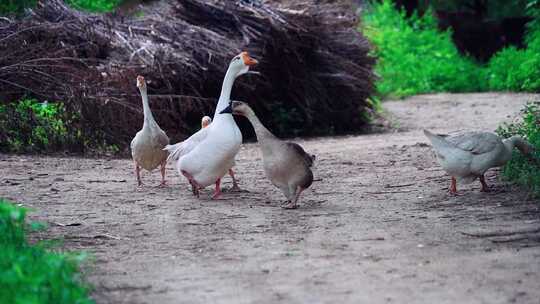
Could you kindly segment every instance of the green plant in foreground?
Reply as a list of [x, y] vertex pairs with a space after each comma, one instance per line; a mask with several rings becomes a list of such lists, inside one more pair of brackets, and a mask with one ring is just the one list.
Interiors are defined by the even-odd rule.
[[528, 188], [534, 197], [540, 197], [540, 107], [538, 103], [528, 103], [522, 111], [522, 121], [517, 123], [505, 124], [496, 129], [498, 134], [506, 138], [515, 135], [519, 135], [528, 140], [536, 149], [532, 157], [536, 159], [536, 162], [530, 160], [517, 151], [514, 151], [512, 158], [502, 169], [502, 173], [504, 177]]
[[94, 303], [88, 296], [88, 286], [84, 284], [79, 269], [80, 264], [85, 258], [84, 254], [55, 253], [50, 251], [43, 244], [29, 245], [26, 239], [27, 224], [25, 222], [26, 209], [15, 206], [4, 199], [0, 199], [0, 303], [8, 303], [21, 304], [25, 303], [40, 304], [69, 304], [74, 303], [81, 304]]

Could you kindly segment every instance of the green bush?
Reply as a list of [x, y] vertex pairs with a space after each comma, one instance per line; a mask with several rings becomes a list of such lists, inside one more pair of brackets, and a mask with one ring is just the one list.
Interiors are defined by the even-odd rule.
[[76, 114], [68, 114], [62, 103], [40, 103], [34, 99], [24, 99], [17, 102], [4, 105], [0, 105], [0, 151], [21, 153], [22, 152], [41, 152], [56, 151], [71, 146], [80, 145], [81, 137], [81, 132], [69, 127], [76, 118]]
[[0, 15], [11, 14], [19, 14], [23, 12], [25, 8], [34, 7], [37, 1], [38, 0], [0, 0]]
[[[113, 10], [125, 0], [63, 0], [68, 4], [73, 7], [80, 10], [84, 10], [92, 12], [108, 12]], [[38, 0], [0, 0], [0, 15], [11, 14], [19, 14], [23, 12], [27, 8], [31, 8], [35, 6]]]
[[481, 66], [469, 59], [460, 55], [453, 44], [450, 31], [442, 32], [438, 30], [434, 16], [429, 10], [421, 17], [414, 15], [409, 18], [395, 8], [390, 0], [373, 1], [363, 15], [363, 32], [374, 45], [378, 63], [375, 69], [380, 78], [376, 85], [381, 96], [402, 97], [415, 94], [434, 92], [462, 92], [491, 90], [498, 91], [521, 91], [536, 92], [540, 91], [540, 13], [538, 0], [528, 0], [529, 5], [527, 13], [535, 18], [528, 25], [526, 39], [527, 49], [518, 49], [514, 47], [508, 47], [495, 54], [486, 66]]
[[529, 103], [522, 111], [522, 122], [501, 125], [497, 130], [498, 134], [506, 138], [515, 135], [521, 136], [529, 141], [536, 149], [531, 157], [537, 161], [532, 161], [515, 150], [512, 158], [503, 168], [502, 173], [504, 177], [528, 188], [535, 197], [540, 197], [540, 106], [536, 103]]
[[69, 4], [73, 7], [78, 9], [85, 10], [93, 12], [108, 12], [113, 10], [120, 4], [125, 0], [65, 0], [65, 2]]
[[499, 90], [522, 91], [536, 92], [540, 91], [540, 24], [538, 21], [539, 13], [531, 8], [530, 13], [536, 19], [528, 24], [528, 31], [526, 38], [527, 48], [520, 50], [513, 47], [506, 48], [494, 55], [490, 61], [487, 68], [487, 74], [489, 78], [489, 86], [491, 90]]
[[79, 268], [84, 255], [80, 254], [52, 253], [42, 245], [29, 245], [26, 238], [25, 209], [17, 207], [0, 198], [0, 303], [27, 304], [25, 303], [40, 304], [48, 303], [53, 304], [62, 304], [75, 303], [79, 304], [94, 303], [88, 296], [88, 287], [83, 283]]
[[380, 78], [377, 84], [378, 92], [384, 96], [391, 95], [399, 97], [422, 93], [437, 92], [462, 92], [483, 90], [483, 75], [478, 67], [473, 61], [461, 56], [452, 41], [450, 31], [442, 32], [438, 30], [435, 17], [429, 10], [421, 17], [414, 15], [410, 18], [406, 18], [405, 13], [397, 10], [390, 0], [384, 0], [380, 2], [373, 2], [368, 10], [363, 14], [363, 32], [373, 44], [375, 48], [374, 55], [379, 58], [375, 69]]

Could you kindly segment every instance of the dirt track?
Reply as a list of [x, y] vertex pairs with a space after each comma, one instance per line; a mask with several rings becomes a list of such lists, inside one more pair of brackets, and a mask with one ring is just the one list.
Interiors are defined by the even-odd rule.
[[[284, 210], [279, 207], [283, 197], [264, 177], [257, 145], [245, 144], [236, 159], [241, 186], [251, 192], [225, 194], [225, 200], [212, 201], [210, 189], [204, 191], [201, 200], [193, 198], [187, 184], [169, 166], [168, 173], [171, 187], [158, 189], [159, 173], [144, 174], [145, 188], [137, 191], [130, 160], [119, 160], [37, 157], [0, 155], [0, 195], [36, 208], [32, 218], [50, 223], [50, 229], [42, 237], [64, 237], [66, 248], [94, 252], [95, 265], [88, 278], [96, 286], [93, 295], [98, 303], [540, 303], [540, 201], [528, 199], [524, 191], [500, 181], [496, 170], [488, 171], [487, 180], [494, 192], [479, 193], [479, 183], [457, 187], [462, 196], [452, 197], [445, 193], [450, 179], [439, 169], [421, 131], [423, 127], [439, 131], [474, 128], [492, 130], [501, 122], [510, 120], [532, 95], [498, 94], [416, 96], [407, 101], [389, 102], [385, 104], [400, 132], [361, 136], [316, 139], [298, 142], [317, 156], [314, 186], [303, 196], [299, 210]], [[496, 236], [469, 236], [473, 234], [498, 231], [507, 232]], [[224, 187], [230, 186], [230, 179], [226, 178]]]

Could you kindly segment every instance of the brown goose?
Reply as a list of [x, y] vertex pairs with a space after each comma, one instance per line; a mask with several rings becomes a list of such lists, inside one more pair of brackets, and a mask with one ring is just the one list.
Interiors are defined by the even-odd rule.
[[144, 120], [143, 126], [133, 139], [130, 146], [131, 147], [132, 157], [135, 163], [135, 170], [138, 186], [142, 186], [140, 174], [141, 167], [149, 171], [154, 170], [159, 164], [161, 167], [161, 177], [162, 177], [160, 186], [165, 186], [165, 169], [167, 156], [167, 152], [162, 150], [169, 143], [169, 139], [165, 132], [162, 130], [154, 119], [148, 103], [147, 89], [144, 77], [139, 75], [137, 78], [137, 86], [139, 89], [142, 97]]
[[273, 185], [280, 189], [287, 199], [286, 203], [282, 206], [283, 208], [292, 209], [297, 207], [297, 202], [301, 193], [312, 184], [313, 176], [311, 169], [315, 156], [307, 154], [301, 146], [295, 143], [282, 141], [274, 136], [271, 132], [264, 127], [253, 111], [246, 103], [238, 101], [232, 101], [229, 106], [220, 112], [220, 114], [227, 113], [244, 116], [250, 121], [254, 128], [263, 156], [264, 169], [267, 177], [269, 178]]

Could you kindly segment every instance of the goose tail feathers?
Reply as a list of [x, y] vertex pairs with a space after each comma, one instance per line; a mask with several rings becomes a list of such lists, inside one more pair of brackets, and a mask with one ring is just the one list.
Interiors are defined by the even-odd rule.
[[424, 129], [423, 131], [425, 135], [429, 140], [434, 147], [437, 148], [441, 148], [445, 147], [450, 148], [455, 148], [451, 143], [446, 140], [443, 136], [439, 135], [433, 133], [428, 130]]
[[174, 159], [174, 161], [178, 160], [181, 155], [182, 149], [182, 142], [179, 143], [171, 145], [166, 145], [164, 149], [163, 150], [168, 152], [167, 163]]

